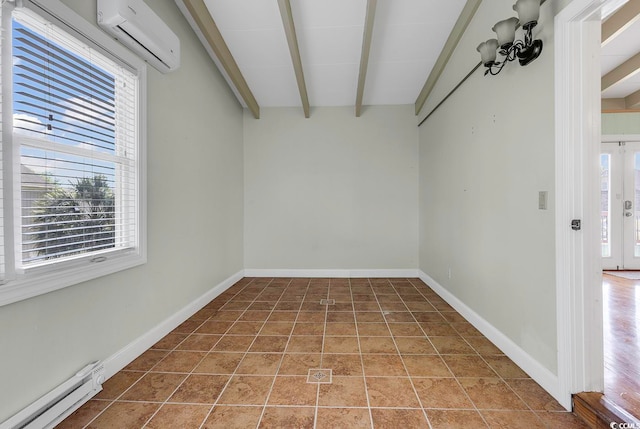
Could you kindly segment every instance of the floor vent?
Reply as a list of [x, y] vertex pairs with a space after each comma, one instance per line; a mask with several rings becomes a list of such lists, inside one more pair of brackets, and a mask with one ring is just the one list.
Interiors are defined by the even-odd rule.
[[335, 299], [321, 299], [320, 302], [321, 305], [335, 305]]
[[95, 362], [86, 366], [68, 380], [4, 422], [0, 424], [0, 429], [33, 429], [52, 428], [95, 395], [102, 390], [102, 383], [104, 379], [104, 366], [99, 362]]

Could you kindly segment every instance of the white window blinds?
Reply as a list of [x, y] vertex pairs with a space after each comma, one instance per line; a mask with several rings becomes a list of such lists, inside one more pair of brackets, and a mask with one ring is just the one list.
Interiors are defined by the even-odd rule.
[[16, 220], [20, 227], [16, 237], [15, 259], [19, 267], [26, 268], [79, 257], [101, 257], [110, 252], [133, 248], [137, 245], [137, 147], [136, 120], [138, 116], [137, 79], [131, 72], [55, 26], [28, 12], [14, 11], [12, 24], [13, 78], [13, 128], [14, 176], [19, 182], [19, 209], [14, 210]]

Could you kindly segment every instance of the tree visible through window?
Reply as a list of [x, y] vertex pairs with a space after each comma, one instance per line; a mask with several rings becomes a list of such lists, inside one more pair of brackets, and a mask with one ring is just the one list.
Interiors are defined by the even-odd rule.
[[146, 263], [145, 180], [146, 67], [141, 59], [58, 0], [22, 0], [18, 2], [0, 2], [0, 13], [3, 35], [0, 39], [0, 265], [0, 306]]
[[20, 146], [22, 200], [22, 251], [21, 260], [24, 265], [130, 245], [130, 231], [124, 222], [128, 216], [127, 181], [131, 158], [135, 151], [126, 145], [129, 137], [125, 119], [119, 112], [132, 85], [110, 69], [108, 62], [86, 47], [81, 46], [48, 27], [41, 28], [27, 19], [13, 19], [13, 64], [14, 134]]

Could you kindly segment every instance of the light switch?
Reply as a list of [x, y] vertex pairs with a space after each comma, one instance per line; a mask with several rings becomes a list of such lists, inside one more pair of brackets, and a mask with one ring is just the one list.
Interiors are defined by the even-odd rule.
[[548, 192], [546, 191], [539, 191], [539, 198], [538, 205], [540, 210], [547, 210], [547, 204]]

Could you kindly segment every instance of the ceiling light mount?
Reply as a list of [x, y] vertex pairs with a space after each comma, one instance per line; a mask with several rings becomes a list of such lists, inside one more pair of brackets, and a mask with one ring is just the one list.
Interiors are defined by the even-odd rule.
[[[518, 59], [520, 66], [526, 66], [538, 57], [542, 51], [543, 45], [542, 40], [533, 38], [533, 29], [538, 23], [541, 0], [517, 0], [513, 7], [518, 14], [519, 18], [512, 17], [498, 22], [491, 29], [496, 33], [497, 38], [487, 40], [478, 46], [477, 50], [481, 55], [482, 63], [486, 67], [485, 74], [497, 75], [508, 62]], [[524, 31], [524, 40], [515, 40], [515, 33], [519, 23]], [[504, 57], [501, 61], [496, 61], [497, 52]]]

